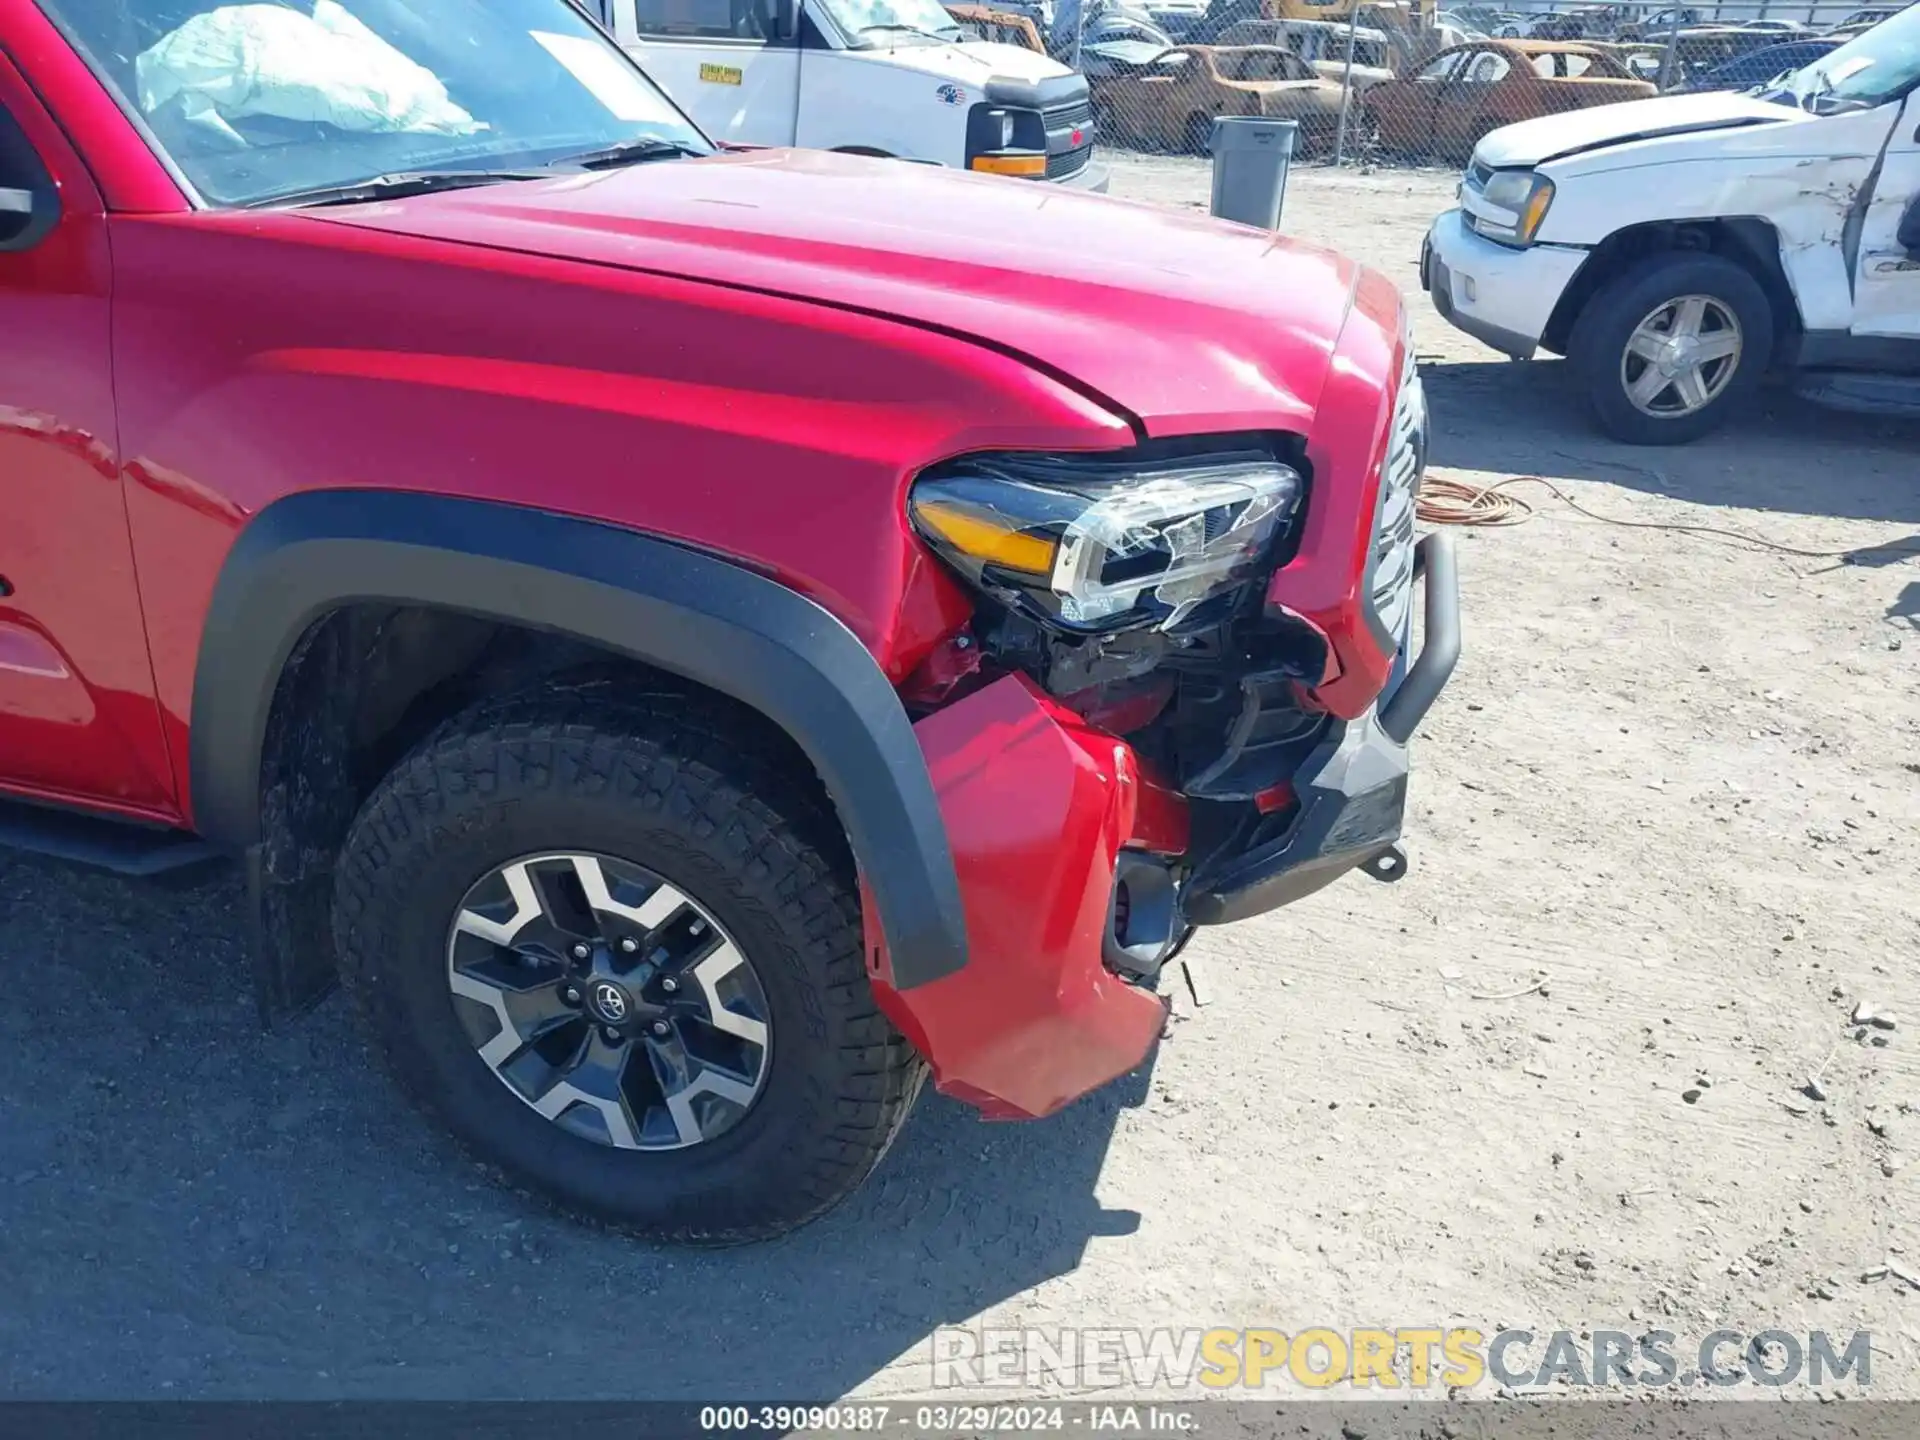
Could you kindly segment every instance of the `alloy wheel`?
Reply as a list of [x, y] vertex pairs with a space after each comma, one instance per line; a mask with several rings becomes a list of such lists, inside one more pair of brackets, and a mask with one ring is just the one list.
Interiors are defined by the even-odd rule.
[[1709, 295], [1686, 295], [1665, 302], [1643, 318], [1630, 335], [1621, 359], [1620, 379], [1628, 401], [1642, 413], [1664, 419], [1693, 414], [1705, 408], [1724, 392], [1740, 365], [1743, 340], [1739, 322], [1729, 305]]
[[713, 1140], [743, 1120], [764, 1088], [772, 1048], [767, 998], [751, 963], [709, 910], [659, 876], [635, 863], [589, 853], [551, 853], [517, 859], [492, 870], [469, 889], [456, 912], [447, 940], [447, 979], [460, 1024], [483, 1062], [519, 1100], [572, 1134], [616, 1149], [674, 1151]]

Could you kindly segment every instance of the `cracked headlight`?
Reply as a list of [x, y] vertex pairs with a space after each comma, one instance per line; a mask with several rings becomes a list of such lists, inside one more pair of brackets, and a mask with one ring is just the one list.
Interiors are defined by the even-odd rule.
[[1472, 218], [1475, 229], [1486, 238], [1521, 246], [1530, 245], [1550, 207], [1554, 194], [1554, 183], [1545, 176], [1526, 170], [1495, 171], [1489, 178], [1482, 193], [1483, 203], [1495, 214], [1475, 213]]
[[1257, 573], [1298, 509], [1303, 488], [1298, 473], [1269, 454], [1252, 451], [1147, 461], [1135, 457], [1003, 455], [974, 456], [942, 466], [915, 482], [908, 505], [915, 526], [939, 554], [975, 585], [1053, 627], [1084, 634], [1142, 627], [1171, 630]]

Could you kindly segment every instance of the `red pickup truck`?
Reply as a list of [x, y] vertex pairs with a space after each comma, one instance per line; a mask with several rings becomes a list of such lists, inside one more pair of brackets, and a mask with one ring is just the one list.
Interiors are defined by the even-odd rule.
[[1353, 869], [1397, 879], [1409, 740], [1458, 654], [1452, 552], [1413, 528], [1427, 417], [1394, 287], [1341, 257], [1242, 228], [1018, 180], [823, 153], [717, 150], [568, 0], [0, 0], [0, 840], [140, 874], [227, 854], [244, 862], [257, 935], [257, 988], [268, 1019], [296, 1014], [341, 980], [397, 1082], [483, 1158], [569, 1207], [661, 1237], [712, 1244], [778, 1233], [819, 1213], [866, 1177], [898, 1129], [924, 1077], [993, 1118], [1041, 1117], [1142, 1062], [1163, 1028], [1160, 970], [1195, 930], [1282, 906]]

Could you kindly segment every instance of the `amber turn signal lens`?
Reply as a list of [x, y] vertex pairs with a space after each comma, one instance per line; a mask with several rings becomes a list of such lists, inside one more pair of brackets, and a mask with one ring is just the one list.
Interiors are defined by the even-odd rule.
[[913, 507], [916, 519], [959, 552], [979, 562], [1038, 576], [1051, 575], [1057, 548], [1055, 541], [1009, 528], [1000, 518], [966, 506], [924, 499]]
[[986, 155], [973, 157], [970, 167], [976, 172], [1028, 177], [1043, 177], [1046, 169], [1046, 156], [1037, 154], [1029, 155]]
[[1538, 181], [1524, 204], [1516, 230], [1518, 237], [1530, 243], [1544, 219], [1554, 197], [1554, 184], [1543, 177], [1539, 177]]

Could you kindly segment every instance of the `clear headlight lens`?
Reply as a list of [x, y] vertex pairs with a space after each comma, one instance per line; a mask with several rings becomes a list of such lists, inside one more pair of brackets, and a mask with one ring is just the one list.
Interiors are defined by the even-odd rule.
[[1299, 507], [1302, 485], [1298, 474], [1269, 455], [1251, 452], [1146, 462], [1105, 457], [1004, 455], [969, 457], [916, 481], [908, 504], [914, 524], [936, 550], [968, 580], [1057, 629], [1088, 633], [1148, 626], [1172, 630], [1210, 599], [1226, 593], [1254, 573]]
[[1482, 212], [1474, 215], [1474, 226], [1483, 236], [1519, 245], [1530, 244], [1547, 214], [1554, 195], [1554, 186], [1551, 180], [1532, 171], [1503, 170], [1494, 172], [1488, 180], [1482, 193], [1485, 205], [1502, 213], [1490, 216]]

